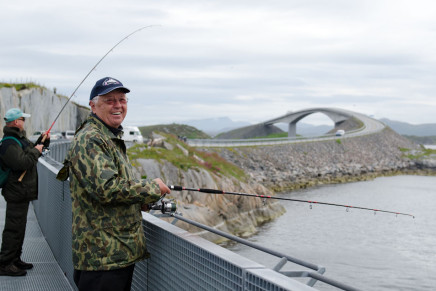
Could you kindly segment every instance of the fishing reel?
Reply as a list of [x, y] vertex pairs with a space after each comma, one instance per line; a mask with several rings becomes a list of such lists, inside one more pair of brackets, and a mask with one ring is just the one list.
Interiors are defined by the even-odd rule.
[[174, 199], [166, 199], [164, 198], [166, 194], [165, 194], [156, 202], [148, 205], [149, 210], [158, 210], [162, 212], [162, 214], [172, 214], [176, 213], [176, 203]]
[[46, 156], [50, 153], [50, 149], [47, 147], [43, 147], [41, 155], [44, 157]]
[[50, 141], [48, 140], [46, 140], [46, 136], [47, 135], [41, 134], [35, 143], [35, 145], [43, 144], [42, 152], [41, 153], [43, 157], [47, 156], [48, 155], [50, 151], [49, 147]]

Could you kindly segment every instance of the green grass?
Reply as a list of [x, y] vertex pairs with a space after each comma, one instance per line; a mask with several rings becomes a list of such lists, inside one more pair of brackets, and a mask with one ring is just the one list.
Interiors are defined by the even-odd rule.
[[[149, 147], [139, 144], [137, 144], [128, 149], [128, 154], [131, 161], [141, 158], [146, 159], [153, 159], [162, 162], [165, 160], [171, 163], [178, 168], [185, 171], [189, 169], [197, 169], [202, 168], [215, 174], [224, 176], [233, 177], [241, 181], [245, 181], [247, 177], [244, 171], [235, 165], [225, 160], [216, 153], [212, 153], [198, 150], [190, 147], [178, 139], [175, 135], [159, 132], [159, 134], [166, 137], [166, 142], [172, 144], [175, 148], [172, 150], [168, 150], [164, 148], [156, 147]], [[175, 144], [179, 144], [189, 151], [187, 155]], [[203, 162], [195, 158], [194, 155], [203, 160]]]
[[255, 137], [258, 139], [263, 138], [279, 138], [288, 137], [288, 133], [287, 132], [283, 132], [281, 133], [273, 133], [266, 136], [259, 137]]
[[407, 154], [408, 150], [403, 148], [399, 148], [401, 149], [399, 150], [405, 153], [404, 156], [412, 160], [419, 159], [427, 157], [434, 156], [436, 157], [436, 150], [434, 149], [429, 149], [423, 148], [415, 154]]
[[[275, 133], [265, 136], [259, 137], [255, 137], [255, 139], [266, 138], [286, 138], [288, 137], [288, 133], [287, 132], [283, 132], [281, 133]], [[299, 134], [297, 134], [296, 137], [298, 139], [304, 139], [304, 136], [303, 136]]]
[[25, 83], [4, 83], [0, 82], [0, 88], [14, 88], [18, 91], [26, 89], [35, 88], [41, 88], [45, 89], [46, 88], [42, 86], [33, 82]]
[[148, 137], [151, 136], [152, 132], [163, 132], [168, 134], [172, 134], [178, 136], [184, 136], [190, 139], [208, 139], [212, 137], [194, 127], [186, 125], [173, 123], [171, 124], [162, 124], [158, 125], [146, 126], [138, 127], [144, 137]]

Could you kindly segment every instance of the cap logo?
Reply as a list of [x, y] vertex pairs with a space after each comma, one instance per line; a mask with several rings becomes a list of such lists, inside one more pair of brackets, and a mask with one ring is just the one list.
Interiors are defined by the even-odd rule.
[[103, 83], [103, 84], [101, 85], [106, 86], [114, 84], [120, 84], [120, 82], [114, 79], [110, 78], [108, 79], [106, 79]]

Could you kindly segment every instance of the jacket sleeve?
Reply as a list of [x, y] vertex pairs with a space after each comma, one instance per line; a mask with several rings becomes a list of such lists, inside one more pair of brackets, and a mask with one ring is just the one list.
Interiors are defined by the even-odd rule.
[[160, 198], [160, 190], [159, 186], [155, 181], [149, 180], [140, 180], [133, 178], [131, 171], [129, 162], [121, 155], [118, 157], [113, 158], [114, 149], [110, 149], [107, 143], [97, 138], [90, 137], [87, 141], [83, 141], [80, 147], [77, 143], [73, 149], [73, 154], [71, 157], [71, 170], [80, 187], [88, 194], [90, 198], [102, 204], [134, 204], [139, 203], [143, 204], [155, 202]]
[[14, 143], [9, 145], [3, 157], [3, 161], [6, 166], [14, 171], [22, 171], [27, 170], [33, 167], [37, 164], [40, 154], [38, 150], [32, 147], [29, 147], [23, 150], [18, 144]]

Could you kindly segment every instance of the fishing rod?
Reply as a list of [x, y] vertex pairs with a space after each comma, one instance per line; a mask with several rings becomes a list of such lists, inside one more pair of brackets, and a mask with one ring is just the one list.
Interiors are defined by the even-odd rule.
[[117, 46], [132, 35], [144, 29], [152, 27], [157, 25], [148, 25], [150, 26], [145, 26], [138, 29], [132, 32], [126, 36], [117, 43], [99, 60], [92, 68], [84, 78], [78, 85], [73, 92], [56, 117], [49, 129], [47, 130], [46, 135], [50, 132], [55, 123], [59, 117], [61, 113], [80, 87], [88, 77], [97, 67], [109, 53], [113, 51]]
[[[48, 135], [62, 112], [75, 94], [76, 92], [88, 77], [106, 57], [109, 53], [110, 53], [120, 44], [125, 40], [134, 34], [144, 29], [152, 27], [157, 25], [148, 25], [150, 26], [145, 26], [138, 29], [132, 32], [126, 36], [117, 43], [99, 60], [86, 75], [83, 79], [78, 85], [72, 93], [57, 115], [53, 122], [47, 131], [43, 134], [42, 135], [41, 143], [44, 143], [45, 140]], [[17, 181], [21, 182], [26, 173], [26, 171], [24, 171]]]
[[245, 193], [233, 192], [227, 192], [222, 190], [199, 188], [191, 188], [179, 186], [170, 185], [169, 188], [175, 191], [193, 191], [211, 194], [223, 194], [243, 196], [254, 197], [265, 199], [271, 199], [291, 201], [296, 202], [300, 202], [314, 204], [326, 205], [331, 206], [344, 207], [348, 209], [354, 209], [367, 210], [374, 211], [374, 215], [377, 212], [387, 213], [391, 214], [409, 216], [415, 219], [415, 215], [393, 211], [369, 208], [356, 206], [331, 203], [315, 201], [295, 199], [290, 198], [262, 195]]

